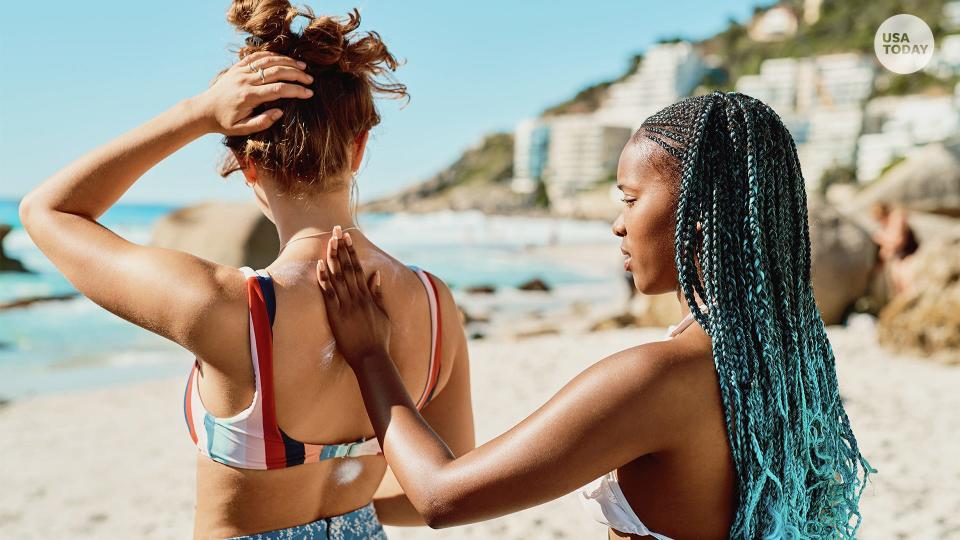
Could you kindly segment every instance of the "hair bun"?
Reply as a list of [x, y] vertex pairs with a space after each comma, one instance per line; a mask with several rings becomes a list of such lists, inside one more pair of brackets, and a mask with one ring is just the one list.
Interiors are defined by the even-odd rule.
[[[312, 99], [279, 99], [257, 105], [253, 115], [273, 107], [283, 110], [283, 117], [268, 129], [242, 136], [226, 136], [222, 142], [232, 151], [219, 166], [220, 175], [226, 176], [240, 169], [239, 162], [252, 163], [272, 177], [279, 193], [303, 196], [342, 189], [350, 183], [351, 150], [359, 135], [378, 125], [381, 119], [374, 101], [376, 97], [409, 98], [405, 85], [395, 81], [391, 74], [399, 65], [376, 32], [356, 32], [360, 24], [360, 10], [354, 9], [344, 17], [316, 16], [309, 7], [295, 8], [286, 0], [234, 0], [227, 12], [227, 20], [242, 32], [247, 33], [245, 46], [236, 51], [241, 58], [262, 51], [288, 56], [306, 63], [305, 71], [314, 77], [308, 87], [315, 92]], [[295, 31], [290, 27], [296, 17], [305, 17], [306, 23]]]
[[[343, 18], [328, 16], [316, 16], [309, 6], [298, 9], [292, 6], [288, 0], [234, 0], [227, 12], [227, 20], [241, 31], [252, 35], [245, 40], [246, 46], [240, 51], [241, 57], [259, 50], [267, 50], [303, 60], [315, 68], [324, 68], [358, 76], [378, 76], [397, 69], [398, 63], [395, 57], [388, 51], [379, 34], [371, 31], [357, 38], [354, 33], [360, 26], [360, 12], [355, 8]], [[310, 20], [298, 34], [291, 29], [292, 22], [298, 15]], [[393, 93], [392, 84], [375, 85], [375, 90]]]
[[271, 42], [284, 35], [290, 33], [290, 23], [298, 13], [288, 0], [234, 0], [227, 12], [227, 20], [241, 31], [248, 33], [265, 42]]

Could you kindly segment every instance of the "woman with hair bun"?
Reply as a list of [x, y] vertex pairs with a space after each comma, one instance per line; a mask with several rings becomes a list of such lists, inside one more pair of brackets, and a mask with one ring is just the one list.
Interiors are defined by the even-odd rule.
[[[226, 18], [248, 36], [238, 62], [220, 73], [206, 92], [185, 99], [153, 119], [69, 164], [27, 195], [20, 205], [21, 220], [34, 242], [79, 291], [104, 308], [191, 351], [196, 357], [183, 394], [185, 433], [198, 448], [195, 536], [205, 538], [384, 538], [381, 523], [423, 524], [389, 473], [350, 367], [339, 358], [313, 268], [329, 246], [343, 240], [392, 292], [383, 303], [395, 322], [390, 350], [403, 385], [434, 430], [459, 454], [475, 447], [466, 340], [450, 290], [432, 274], [400, 263], [368, 240], [356, 224], [351, 206], [354, 182], [371, 129], [379, 123], [375, 96], [406, 97], [406, 88], [388, 78], [398, 64], [375, 31], [357, 35], [360, 18], [356, 9], [344, 19], [316, 15], [308, 8], [298, 10], [285, 0], [245, 0], [232, 3]], [[210, 133], [221, 133], [229, 151], [220, 174], [241, 170], [261, 210], [276, 226], [281, 245], [276, 260], [264, 269], [228, 267], [181, 252], [137, 245], [120, 237], [96, 222], [144, 173], [191, 141]], [[296, 17], [307, 19], [300, 31], [290, 29]]]

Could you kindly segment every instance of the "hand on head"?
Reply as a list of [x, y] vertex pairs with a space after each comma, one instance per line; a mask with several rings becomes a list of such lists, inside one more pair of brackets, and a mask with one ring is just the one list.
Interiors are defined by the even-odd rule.
[[390, 334], [390, 320], [384, 308], [379, 270], [367, 278], [357, 256], [349, 233], [342, 233], [341, 226], [335, 226], [332, 240], [327, 245], [326, 260], [320, 259], [317, 264], [317, 277], [327, 311], [327, 316], [337, 347], [352, 368], [357, 369], [365, 360], [386, 358], [388, 354]]
[[305, 86], [313, 83], [313, 77], [305, 72], [306, 64], [289, 57], [266, 51], [259, 51], [246, 56], [221, 74], [211, 87], [195, 98], [199, 108], [198, 113], [208, 130], [226, 135], [245, 135], [269, 128], [283, 114], [280, 108], [272, 108], [252, 116], [255, 108], [265, 103], [289, 98], [308, 99], [314, 92]]

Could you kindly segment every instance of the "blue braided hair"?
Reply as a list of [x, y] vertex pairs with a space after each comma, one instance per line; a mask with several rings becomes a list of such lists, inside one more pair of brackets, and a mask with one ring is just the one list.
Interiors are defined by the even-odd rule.
[[[858, 506], [869, 475], [876, 472], [861, 454], [839, 394], [834, 354], [813, 295], [810, 272], [811, 259], [806, 195], [795, 144], [779, 116], [767, 104], [738, 92], [717, 92], [681, 100], [646, 119], [632, 140], [651, 139], [669, 154], [670, 167], [678, 176], [675, 246], [675, 262], [680, 286], [694, 318], [711, 337], [731, 452], [737, 475], [737, 511], [729, 533], [731, 538], [854, 538], [862, 519]], [[708, 308], [702, 311], [695, 300], [694, 290]]]

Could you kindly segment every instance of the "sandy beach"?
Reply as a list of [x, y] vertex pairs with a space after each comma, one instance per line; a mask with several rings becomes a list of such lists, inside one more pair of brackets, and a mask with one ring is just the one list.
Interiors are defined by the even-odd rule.
[[[192, 532], [195, 452], [184, 430], [180, 404], [183, 380], [176, 378], [98, 390], [30, 398], [0, 408], [0, 478], [5, 489], [0, 494], [0, 538], [188, 538]], [[870, 318], [857, 317], [851, 326], [828, 328], [837, 359], [840, 386], [854, 429], [865, 454], [879, 472], [863, 497], [861, 538], [872, 539], [902, 538], [923, 539], [960, 538], [960, 439], [960, 372], [958, 368], [890, 354], [877, 347]], [[549, 335], [519, 340], [482, 340], [471, 342], [475, 407], [479, 442], [488, 440], [531, 412], [586, 366], [617, 350], [662, 336], [663, 328], [645, 328], [582, 334]], [[572, 495], [553, 502], [487, 523], [437, 531], [424, 528], [388, 528], [389, 537], [402, 540], [434, 538], [605, 538], [603, 528], [587, 519]]]

